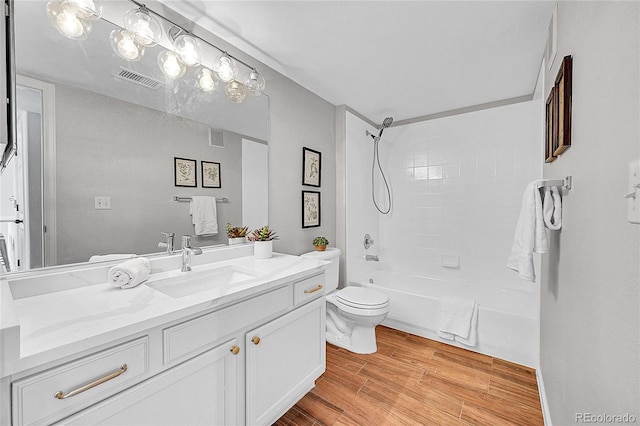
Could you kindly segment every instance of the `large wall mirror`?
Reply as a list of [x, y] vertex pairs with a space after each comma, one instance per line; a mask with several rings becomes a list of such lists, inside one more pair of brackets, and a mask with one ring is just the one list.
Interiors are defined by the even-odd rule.
[[[203, 92], [194, 84], [198, 68], [189, 68], [182, 78], [173, 80], [164, 76], [157, 65], [157, 54], [164, 49], [161, 45], [147, 49], [139, 62], [127, 62], [114, 53], [108, 37], [117, 26], [105, 18], [92, 22], [92, 29], [85, 41], [64, 38], [48, 21], [45, 1], [13, 1], [14, 46], [17, 106], [15, 124], [17, 152], [0, 176], [2, 194], [0, 202], [1, 227], [13, 271], [89, 261], [92, 255], [121, 253], [148, 254], [160, 251], [161, 232], [175, 232], [178, 247], [180, 235], [194, 235], [189, 202], [176, 201], [175, 196], [183, 200], [195, 195], [210, 195], [227, 201], [217, 203], [218, 235], [193, 238], [193, 244], [199, 246], [226, 244], [225, 223], [256, 227], [267, 223], [265, 197], [255, 206], [242, 195], [255, 192], [258, 184], [267, 189], [268, 96], [247, 96], [243, 103], [232, 103], [227, 97], [223, 86], [212, 92]], [[197, 187], [175, 186], [174, 161], [175, 157], [196, 160]], [[202, 161], [220, 164], [220, 188], [202, 187]], [[132, 2], [116, 0], [104, 3], [105, 8], [116, 7], [124, 11], [137, 7]], [[251, 214], [255, 223], [243, 223], [249, 216], [243, 212]]]

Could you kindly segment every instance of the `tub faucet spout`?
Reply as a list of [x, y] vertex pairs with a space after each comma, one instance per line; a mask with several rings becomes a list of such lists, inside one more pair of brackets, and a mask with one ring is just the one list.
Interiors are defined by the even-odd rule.
[[378, 262], [379, 260], [378, 256], [376, 255], [366, 255], [365, 260], [368, 261], [373, 261]]

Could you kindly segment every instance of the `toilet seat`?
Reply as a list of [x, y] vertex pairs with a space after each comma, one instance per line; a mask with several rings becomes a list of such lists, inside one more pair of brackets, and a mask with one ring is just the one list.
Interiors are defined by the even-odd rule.
[[360, 309], [368, 311], [375, 311], [383, 309], [389, 306], [389, 299], [386, 294], [369, 288], [350, 286], [336, 292], [335, 301], [343, 307], [348, 307], [350, 311]]

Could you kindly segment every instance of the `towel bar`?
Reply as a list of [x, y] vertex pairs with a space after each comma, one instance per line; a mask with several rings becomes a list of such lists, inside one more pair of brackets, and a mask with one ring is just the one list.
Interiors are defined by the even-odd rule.
[[[189, 196], [190, 197], [173, 196], [173, 201], [178, 202], [189, 202], [193, 199]], [[220, 198], [216, 198], [216, 202], [219, 203], [225, 203], [229, 202], [229, 201], [227, 197], [224, 197]]]
[[560, 180], [543, 180], [543, 183], [542, 181], [544, 187], [556, 186], [569, 190], [573, 189], [572, 188], [572, 176], [566, 176], [564, 179]]

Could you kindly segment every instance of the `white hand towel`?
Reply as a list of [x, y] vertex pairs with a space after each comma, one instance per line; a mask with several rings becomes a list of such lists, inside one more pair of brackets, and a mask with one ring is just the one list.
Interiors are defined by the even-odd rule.
[[562, 213], [562, 202], [560, 194], [556, 186], [546, 187], [543, 202], [543, 210], [544, 222], [547, 228], [553, 230], [560, 230], [562, 225], [561, 219]]
[[477, 302], [474, 305], [469, 334], [467, 338], [460, 336], [456, 335], [455, 338], [456, 341], [465, 345], [473, 347], [477, 345], [477, 331], [478, 317], [479, 307]]
[[117, 260], [121, 260], [134, 258], [137, 255], [133, 254], [108, 254], [106, 255], [94, 255], [90, 257], [88, 261], [91, 262], [97, 262]]
[[477, 315], [478, 305], [476, 301], [464, 300], [448, 296], [440, 297], [440, 304], [438, 318], [438, 326], [437, 335], [445, 339], [456, 340], [474, 347], [476, 343]]
[[520, 278], [534, 282], [535, 278], [533, 259], [533, 252], [542, 253], [548, 252], [549, 246], [542, 211], [542, 202], [539, 189], [541, 185], [541, 181], [535, 181], [528, 184], [523, 194], [521, 210], [515, 232], [514, 239], [510, 256], [507, 262], [508, 267], [518, 272]]
[[195, 235], [213, 235], [218, 233], [216, 202], [215, 197], [205, 196], [193, 196], [190, 205], [190, 212], [192, 216], [192, 221], [195, 227]]
[[146, 258], [140, 257], [134, 259], [128, 260], [118, 265], [111, 267], [108, 272], [108, 281], [112, 286], [124, 289], [132, 288], [147, 280], [151, 270], [150, 261]]

